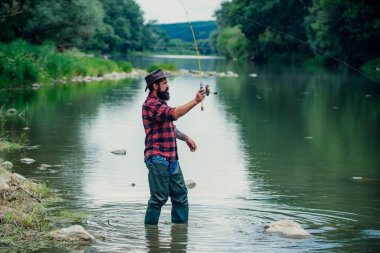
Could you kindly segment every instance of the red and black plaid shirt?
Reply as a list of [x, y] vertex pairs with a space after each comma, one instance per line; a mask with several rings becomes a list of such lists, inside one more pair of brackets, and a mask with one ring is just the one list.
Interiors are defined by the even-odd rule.
[[166, 102], [151, 94], [149, 94], [144, 103], [142, 107], [142, 113], [143, 123], [146, 135], [145, 142], [145, 148], [144, 152], [145, 160], [155, 155], [159, 155], [164, 157], [170, 162], [174, 162], [178, 160], [176, 137], [175, 136], [175, 127], [173, 123], [174, 119], [173, 114], [174, 108], [168, 106]]

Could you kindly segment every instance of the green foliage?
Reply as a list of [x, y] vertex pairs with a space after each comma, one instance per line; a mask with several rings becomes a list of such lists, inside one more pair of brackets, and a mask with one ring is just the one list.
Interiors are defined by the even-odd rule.
[[71, 222], [75, 222], [77, 223], [82, 222], [85, 218], [89, 216], [91, 214], [88, 212], [76, 212], [74, 213], [67, 210], [63, 210], [58, 213], [58, 215], [59, 217], [70, 220]]
[[[155, 28], [161, 30], [167, 38], [172, 39], [178, 39], [189, 42], [193, 42], [193, 37], [188, 22], [184, 23], [164, 24], [156, 25]], [[192, 26], [196, 37], [199, 40], [204, 39], [208, 39], [212, 31], [217, 30], [216, 21], [199, 21], [197, 22], [192, 22]]]
[[15, 85], [22, 86], [37, 82], [43, 83], [63, 78], [69, 78], [80, 75], [84, 76], [89, 75], [94, 76], [109, 73], [114, 71], [119, 72], [123, 71], [127, 72], [131, 70], [131, 64], [124, 62], [119, 64], [107, 59], [82, 54], [78, 51], [73, 49], [62, 53], [56, 52], [54, 44], [50, 43], [46, 43], [41, 46], [32, 45], [24, 41], [19, 40], [9, 44], [0, 43], [0, 87], [4, 88], [8, 88]]
[[132, 64], [129, 62], [123, 61], [119, 61], [118, 64], [119, 68], [124, 72], [127, 72], [128, 73], [132, 71]]
[[161, 70], [171, 71], [175, 71], [176, 69], [175, 65], [172, 63], [163, 63], [159, 64], [153, 64], [149, 65], [146, 69], [147, 72], [151, 72], [159, 68], [163, 69]]
[[105, 53], [109, 53], [115, 51], [126, 53], [133, 50], [141, 50], [142, 48], [144, 33], [143, 35], [144, 25], [143, 15], [139, 6], [132, 0], [100, 0], [103, 5], [105, 15], [103, 20], [104, 24], [97, 28], [94, 38], [89, 42], [87, 48], [94, 50], [99, 50]]
[[85, 40], [91, 37], [97, 27], [101, 25], [103, 17], [103, 9], [101, 3], [97, 0], [77, 0], [73, 1], [61, 0], [52, 1], [48, 0], [32, 0], [28, 1], [16, 0], [6, 0], [6, 2], [12, 2], [19, 6], [23, 7], [22, 11], [13, 16], [9, 14], [5, 21], [1, 23], [0, 38], [1, 41], [12, 41], [21, 38], [36, 43], [42, 43], [46, 40], [54, 41], [58, 45], [65, 48], [75, 46], [81, 46]]
[[305, 22], [308, 34], [308, 39], [314, 46], [327, 52], [355, 66], [358, 66], [375, 57], [380, 55], [380, 50], [378, 44], [380, 37], [380, 18], [378, 14], [380, 11], [380, 5], [369, 0], [315, 0], [309, 10], [309, 15], [305, 18]]
[[[300, 39], [306, 40], [306, 35], [303, 26], [304, 17], [307, 12], [307, 7], [310, 1], [298, 1], [294, 0], [284, 1], [275, 0], [267, 1], [262, 0], [254, 1], [232, 0], [234, 1], [222, 3], [222, 8], [216, 12], [218, 26], [220, 30], [219, 35], [223, 35], [223, 30], [232, 27], [238, 26], [247, 39], [247, 52], [251, 58], [258, 62], [262, 62], [275, 61], [279, 59], [285, 61], [289, 61], [294, 57], [290, 56], [295, 52], [302, 54], [306, 53], [303, 46], [264, 26], [258, 24], [264, 24], [273, 28], [290, 34]], [[284, 57], [284, 54], [291, 57]], [[310, 51], [308, 48], [306, 51]]]
[[373, 59], [364, 64], [360, 69], [368, 75], [378, 80], [380, 80], [380, 58], [375, 58], [377, 59]]
[[243, 58], [245, 57], [245, 53], [247, 48], [248, 42], [246, 38], [239, 28], [240, 27], [234, 26], [236, 27], [228, 27], [226, 28], [219, 34], [217, 42], [217, 47], [219, 50], [219, 52], [229, 58], [237, 58], [235, 59]]
[[232, 27], [238, 26], [248, 40], [247, 53], [257, 62], [299, 62], [303, 59], [309, 59], [308, 64], [312, 62], [325, 64], [330, 63], [338, 64], [335, 60], [306, 45], [299, 40], [304, 41], [321, 50], [354, 66], [358, 66], [371, 59], [380, 55], [380, 49], [378, 45], [380, 34], [380, 5], [371, 0], [305, 0], [301, 1], [295, 0], [259, 0], [253, 1], [233, 0], [221, 3], [221, 8], [216, 12], [218, 32], [211, 35], [211, 43], [214, 47], [223, 46], [219, 50], [224, 56], [231, 57], [231, 53], [226, 47], [226, 38], [222, 38], [223, 43], [219, 44], [221, 40], [214, 37], [224, 37], [226, 32], [223, 30], [228, 30]]

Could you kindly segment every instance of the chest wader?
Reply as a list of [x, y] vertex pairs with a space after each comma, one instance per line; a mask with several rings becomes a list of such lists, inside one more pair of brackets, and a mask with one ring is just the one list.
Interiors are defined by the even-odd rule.
[[145, 217], [145, 224], [154, 225], [158, 224], [162, 206], [166, 203], [169, 197], [171, 198], [172, 207], [171, 214], [171, 222], [179, 224], [188, 224], [188, 216], [189, 210], [187, 193], [188, 193], [180, 166], [178, 162], [174, 163], [170, 163], [164, 158], [160, 156], [155, 156], [150, 159], [146, 160], [146, 165], [149, 170], [148, 177], [151, 198], [149, 199]]

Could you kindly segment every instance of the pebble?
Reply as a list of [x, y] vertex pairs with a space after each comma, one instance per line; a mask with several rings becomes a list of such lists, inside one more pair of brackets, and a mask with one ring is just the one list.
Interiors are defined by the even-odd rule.
[[115, 150], [110, 152], [116, 155], [125, 155], [126, 154], [126, 150], [125, 149], [121, 149], [119, 150]]
[[30, 158], [23, 158], [19, 160], [21, 161], [19, 162], [27, 164], [31, 164], [35, 162], [35, 160]]

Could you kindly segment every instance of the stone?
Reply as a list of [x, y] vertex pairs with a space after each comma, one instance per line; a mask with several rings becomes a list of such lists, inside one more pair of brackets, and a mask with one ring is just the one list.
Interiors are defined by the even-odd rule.
[[26, 181], [27, 179], [23, 176], [17, 173], [13, 173], [14, 176], [18, 179], [22, 181]]
[[17, 114], [17, 110], [13, 108], [10, 108], [12, 109], [8, 109], [6, 112], [6, 115], [9, 116], [13, 116]]
[[52, 236], [55, 240], [64, 241], [69, 241], [73, 242], [74, 241], [78, 241], [82, 243], [87, 244], [94, 242], [95, 240], [94, 236], [93, 236], [86, 231], [82, 226], [78, 225], [74, 225], [67, 228], [64, 228], [50, 232], [50, 236]]
[[0, 192], [1, 192], [5, 191], [9, 189], [9, 185], [5, 182], [1, 180], [0, 181]]
[[32, 89], [36, 90], [40, 88], [41, 85], [37, 83], [33, 83], [35, 84], [32, 84]]
[[27, 164], [31, 164], [35, 162], [35, 160], [30, 158], [23, 158], [19, 160], [21, 161], [19, 162]]
[[193, 189], [196, 185], [196, 183], [194, 181], [190, 180], [186, 180], [185, 183], [188, 189]]
[[110, 152], [117, 155], [126, 155], [126, 150], [124, 149], [119, 149], [121, 150], [116, 150]]
[[275, 221], [268, 224], [263, 228], [265, 228], [265, 232], [269, 234], [278, 234], [284, 237], [289, 238], [295, 238], [302, 239], [311, 236], [308, 232], [301, 227], [298, 223], [291, 220], [281, 220], [279, 221]]
[[3, 161], [5, 162], [2, 162], [1, 166], [6, 169], [9, 170], [13, 168], [13, 164], [12, 163], [8, 161]]

